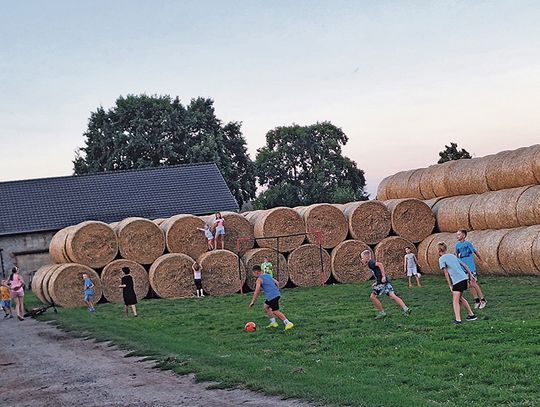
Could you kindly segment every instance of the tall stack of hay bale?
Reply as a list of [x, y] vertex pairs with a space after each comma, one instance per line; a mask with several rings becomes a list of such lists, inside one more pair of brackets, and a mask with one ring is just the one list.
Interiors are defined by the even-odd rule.
[[437, 241], [447, 241], [452, 248], [455, 243], [455, 232], [460, 229], [470, 230], [468, 238], [478, 249], [487, 264], [478, 264], [481, 273], [495, 275], [540, 275], [540, 144], [483, 157], [449, 162], [425, 168], [401, 172], [386, 178], [379, 187], [378, 195], [379, 199], [415, 198], [424, 200], [431, 207], [436, 219], [436, 229], [439, 233], [428, 237], [419, 244], [419, 261], [425, 271], [438, 271], [436, 248]]

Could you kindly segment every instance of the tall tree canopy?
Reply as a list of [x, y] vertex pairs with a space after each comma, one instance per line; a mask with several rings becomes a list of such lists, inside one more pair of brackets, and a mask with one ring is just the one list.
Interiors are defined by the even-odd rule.
[[130, 95], [116, 99], [116, 105], [107, 111], [102, 107], [91, 113], [88, 128], [85, 133], [86, 145], [78, 150], [74, 162], [74, 173], [78, 174], [126, 169], [204, 162], [216, 162], [227, 184], [240, 205], [255, 197], [255, 167], [249, 156], [239, 122], [231, 122], [224, 124], [216, 117], [212, 100], [203, 98], [193, 99], [185, 108], [177, 98], [173, 99], [169, 96]]
[[328, 122], [324, 122], [308, 126], [295, 125], [286, 127], [277, 127], [266, 134], [266, 145], [258, 150], [256, 161], [256, 170], [259, 183], [265, 190], [258, 198], [255, 206], [259, 208], [269, 208], [279, 206], [291, 206], [308, 205], [319, 202], [342, 203], [357, 200], [368, 199], [364, 192], [365, 183], [364, 172], [356, 167], [356, 163], [342, 155], [342, 147], [349, 140], [341, 129]]
[[464, 159], [470, 159], [473, 157], [464, 149], [459, 150], [457, 143], [451, 142], [450, 145], [445, 145], [445, 150], [439, 152], [440, 159], [438, 161], [438, 165], [448, 161]]

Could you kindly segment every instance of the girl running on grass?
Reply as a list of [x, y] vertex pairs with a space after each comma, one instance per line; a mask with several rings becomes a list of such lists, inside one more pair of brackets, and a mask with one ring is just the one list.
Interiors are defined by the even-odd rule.
[[224, 220], [220, 212], [215, 213], [215, 219], [213, 225], [213, 226], [215, 233], [215, 248], [217, 249], [218, 244], [221, 239], [221, 248], [223, 251], [224, 247], [224, 241], [225, 233]]

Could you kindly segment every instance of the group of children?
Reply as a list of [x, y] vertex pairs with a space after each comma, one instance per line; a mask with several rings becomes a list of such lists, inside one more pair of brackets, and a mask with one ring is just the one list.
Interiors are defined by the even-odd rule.
[[204, 228], [196, 228], [204, 233], [207, 240], [208, 250], [209, 252], [217, 248], [219, 243], [221, 243], [221, 248], [223, 251], [224, 247], [225, 228], [224, 226], [225, 222], [220, 212], [216, 212], [214, 220], [212, 226], [205, 224]]
[[24, 279], [20, 276], [18, 267], [14, 266], [8, 280], [2, 280], [0, 284], [0, 291], [1, 307], [4, 312], [4, 319], [13, 318], [12, 306], [14, 302], [16, 317], [23, 322], [25, 313], [24, 308]]

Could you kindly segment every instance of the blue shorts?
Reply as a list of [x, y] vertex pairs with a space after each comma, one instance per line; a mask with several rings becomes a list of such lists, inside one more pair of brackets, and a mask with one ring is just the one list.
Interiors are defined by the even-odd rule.
[[372, 293], [376, 294], [377, 296], [388, 295], [392, 294], [395, 292], [393, 286], [388, 282], [386, 283], [376, 284], [376, 285], [372, 287]]
[[225, 228], [223, 227], [218, 227], [215, 232], [216, 236], [221, 235], [225, 235]]
[[1, 301], [1, 305], [3, 308], [10, 309], [11, 307], [11, 300], [3, 300]]
[[95, 293], [85, 293], [84, 296], [84, 300], [85, 302], [89, 302], [91, 301], [94, 294]]

